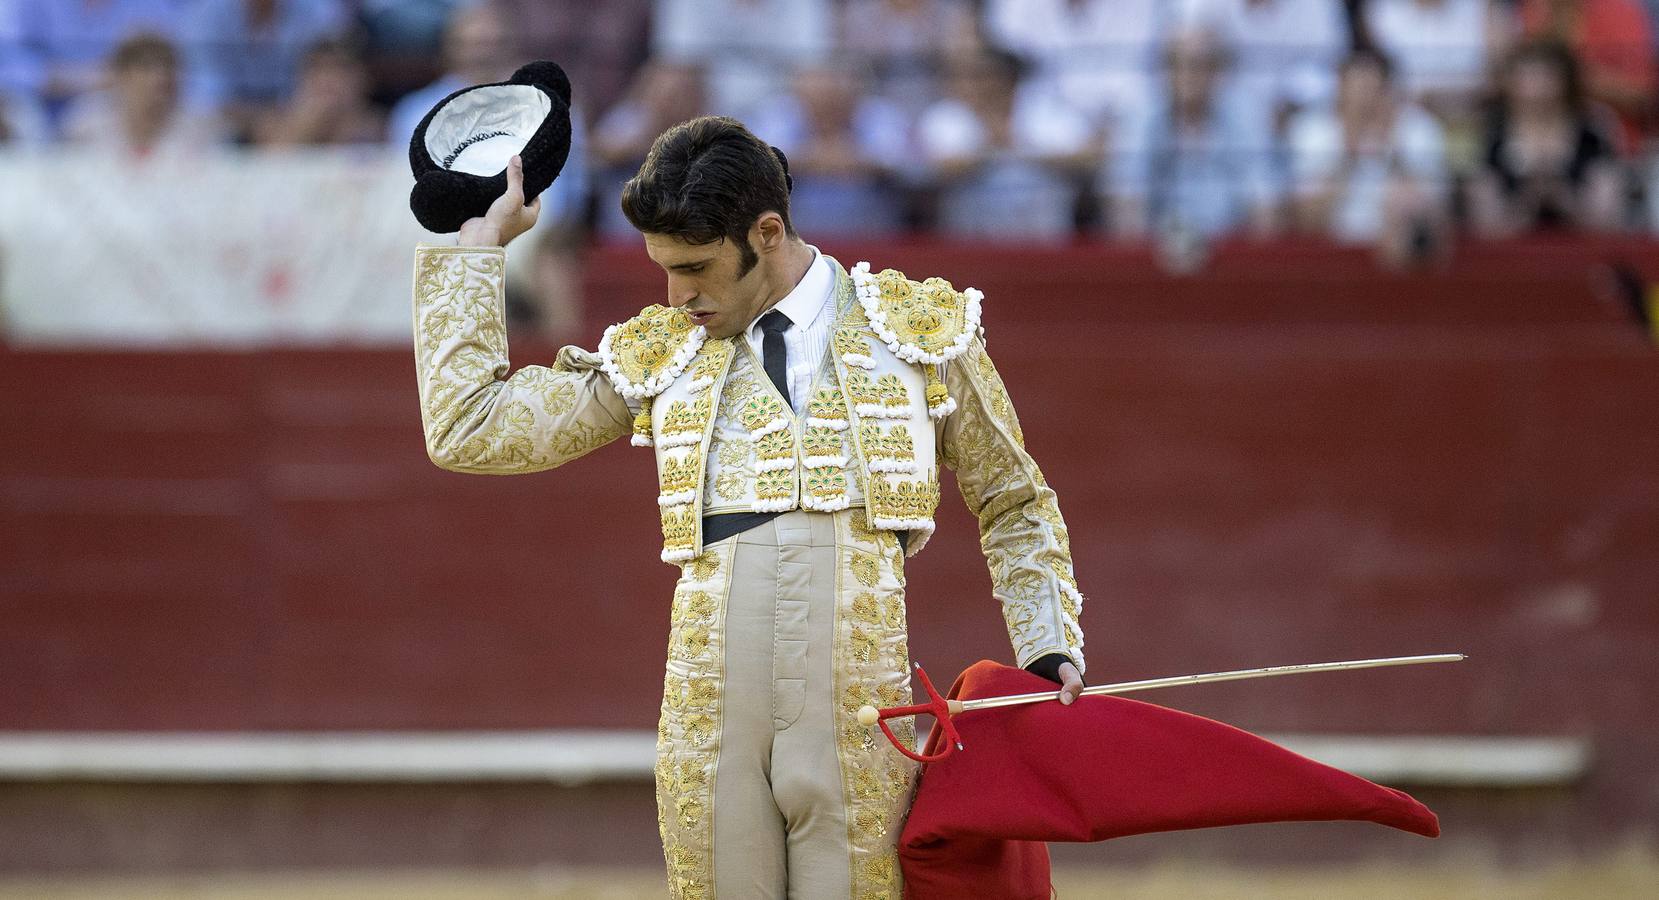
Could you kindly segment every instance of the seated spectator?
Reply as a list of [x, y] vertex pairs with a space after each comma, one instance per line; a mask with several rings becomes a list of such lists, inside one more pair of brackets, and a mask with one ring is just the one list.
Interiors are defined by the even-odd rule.
[[597, 201], [596, 230], [609, 237], [635, 237], [638, 233], [621, 213], [619, 198], [622, 185], [634, 175], [656, 137], [672, 125], [704, 114], [704, 92], [701, 72], [697, 67], [654, 60], [643, 67], [629, 91], [620, 102], [599, 119], [595, 126], [590, 153], [594, 174], [594, 188]]
[[573, 85], [573, 100], [590, 118], [608, 109], [620, 99], [649, 55], [653, 0], [606, 0], [602, 3], [548, 2], [544, 0], [492, 0], [514, 24], [515, 33], [526, 58], [556, 60], [568, 73]]
[[1185, 0], [1180, 19], [1184, 27], [1204, 27], [1216, 32], [1233, 59], [1226, 102], [1240, 106], [1242, 114], [1265, 117], [1274, 135], [1282, 135], [1292, 118], [1301, 111], [1329, 108], [1335, 95], [1335, 70], [1349, 48], [1349, 25], [1342, 0]]
[[1653, 26], [1640, 0], [1522, 0], [1523, 33], [1532, 38], [1551, 38], [1566, 44], [1577, 58], [1587, 98], [1605, 105], [1618, 115], [1620, 129], [1612, 135], [1621, 151], [1632, 152], [1639, 146], [1642, 134], [1651, 129], [1652, 106], [1656, 91], [1656, 72], [1652, 48]]
[[916, 125], [919, 155], [939, 179], [938, 229], [952, 235], [1040, 240], [1062, 239], [1074, 232], [1081, 174], [1099, 165], [1100, 144], [1086, 117], [1047, 92], [1048, 84], [1021, 85], [1023, 66], [1019, 59], [1004, 52], [988, 50], [951, 63], [950, 96], [928, 107]]
[[892, 231], [898, 227], [901, 213], [899, 197], [886, 179], [908, 159], [908, 121], [896, 105], [879, 96], [864, 94], [849, 68], [828, 66], [804, 69], [794, 78], [794, 92], [769, 104], [748, 124], [753, 132], [786, 153], [793, 182], [790, 205], [792, 220], [811, 233], [846, 234]]
[[1470, 123], [1477, 114], [1494, 49], [1500, 48], [1506, 31], [1503, 11], [1489, 0], [1368, 0], [1362, 7], [1367, 32], [1377, 47], [1398, 63], [1400, 88], [1405, 98], [1423, 106], [1446, 123]]
[[298, 83], [290, 99], [279, 108], [265, 112], [256, 121], [254, 134], [258, 143], [265, 146], [381, 144], [385, 135], [385, 116], [369, 101], [369, 78], [367, 68], [353, 46], [343, 41], [330, 39], [317, 43], [305, 53], [298, 76]]
[[447, 25], [458, 11], [476, 4], [480, 0], [355, 0], [354, 4], [366, 41], [368, 58], [372, 60], [377, 87], [392, 96], [402, 95], [415, 87], [430, 82], [437, 73], [444, 33]]
[[1402, 262], [1420, 257], [1435, 247], [1446, 223], [1448, 177], [1442, 128], [1425, 110], [1401, 99], [1395, 91], [1390, 61], [1375, 50], [1355, 50], [1341, 66], [1335, 110], [1307, 112], [1295, 119], [1290, 130], [1290, 170], [1298, 218], [1304, 228], [1345, 242], [1375, 243], [1387, 261]]
[[44, 113], [29, 95], [0, 90], [0, 146], [38, 146], [47, 143], [51, 139], [50, 128]]
[[303, 56], [321, 40], [342, 37], [349, 21], [343, 0], [197, 0], [185, 22], [182, 39], [192, 62], [189, 93], [192, 103], [221, 110], [238, 134], [250, 135], [257, 119], [279, 107], [295, 89]]
[[1206, 28], [1185, 29], [1171, 39], [1167, 53], [1165, 81], [1148, 111], [1115, 137], [1099, 191], [1109, 204], [1109, 227], [1116, 236], [1140, 239], [1150, 230], [1169, 237], [1188, 232], [1208, 238], [1243, 229], [1264, 235], [1275, 231], [1280, 190], [1275, 170], [1277, 158], [1266, 120], [1225, 102], [1220, 87], [1231, 61], [1216, 36]]
[[225, 133], [217, 119], [181, 110], [180, 55], [171, 41], [160, 35], [139, 33], [117, 44], [108, 63], [107, 89], [82, 96], [66, 111], [63, 132], [66, 140], [88, 147], [139, 157], [197, 154], [224, 142]]
[[43, 109], [36, 99], [34, 87], [30, 83], [30, 62], [20, 50], [23, 32], [17, 0], [0, 0], [0, 146], [20, 146], [41, 144], [51, 140], [51, 129]]
[[795, 67], [817, 65], [826, 60], [834, 48], [835, 32], [829, 0], [655, 0], [653, 57], [672, 64], [698, 66], [704, 73], [709, 112], [746, 121], [767, 101], [787, 90], [788, 80]]
[[1138, 115], [1148, 93], [1159, 50], [1175, 21], [1173, 0], [987, 0], [982, 9], [985, 41], [1020, 58], [1029, 68], [1027, 80], [1032, 87], [1082, 112], [1091, 128], [1103, 134]]
[[400, 99], [393, 107], [389, 118], [388, 139], [393, 146], [406, 147], [422, 118], [442, 99], [464, 87], [505, 80], [523, 61], [513, 35], [511, 22], [496, 4], [486, 2], [457, 10], [443, 29], [442, 49], [443, 71], [437, 79]]
[[119, 43], [136, 34], [151, 34], [176, 42], [180, 36], [178, 24], [186, 8], [184, 0], [11, 0], [15, 5], [11, 13], [19, 42], [6, 47], [8, 60], [1, 64], [16, 87], [33, 93], [54, 119], [77, 97], [105, 86], [107, 63]]
[[980, 44], [972, 9], [966, 0], [850, 0], [843, 7], [840, 24], [840, 43], [844, 53], [858, 54], [860, 64], [867, 65], [875, 77], [875, 91], [901, 107], [909, 115], [917, 114], [943, 92], [940, 76], [948, 58], [976, 51]]
[[1537, 229], [1561, 228], [1594, 231], [1615, 230], [1621, 223], [1626, 182], [1612, 143], [1589, 105], [1580, 81], [1579, 67], [1569, 49], [1558, 43], [1546, 42], [1518, 47], [1502, 72], [1499, 101], [1488, 124], [1483, 151], [1483, 169], [1470, 183], [1468, 204], [1473, 227], [1482, 235], [1500, 237]]

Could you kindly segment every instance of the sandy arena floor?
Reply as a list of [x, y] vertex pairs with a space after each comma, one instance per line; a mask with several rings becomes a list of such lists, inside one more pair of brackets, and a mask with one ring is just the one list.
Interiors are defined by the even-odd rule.
[[[1327, 900], [1333, 896], [1351, 900], [1467, 900], [1474, 897], [1495, 900], [1634, 900], [1659, 896], [1659, 854], [1634, 849], [1593, 862], [1566, 864], [1534, 870], [1496, 868], [1480, 864], [1419, 867], [1408, 870], [1389, 868], [1232, 869], [1167, 865], [1127, 870], [1063, 869], [1056, 872], [1055, 886], [1060, 900]], [[172, 878], [0, 880], [0, 900], [324, 900], [653, 900], [667, 895], [657, 874], [635, 871], [547, 870], [543, 871], [257, 875], [208, 875]]]

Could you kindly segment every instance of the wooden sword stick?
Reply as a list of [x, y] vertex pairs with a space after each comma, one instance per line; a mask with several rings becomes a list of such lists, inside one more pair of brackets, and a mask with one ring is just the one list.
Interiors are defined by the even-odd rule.
[[[958, 750], [962, 746], [948, 717], [967, 711], [1058, 700], [1059, 691], [1050, 691], [966, 700], [946, 699], [939, 696], [924, 671], [916, 665], [917, 674], [932, 702], [919, 705], [879, 709], [871, 705], [862, 706], [857, 713], [857, 721], [866, 727], [878, 724], [904, 755], [923, 761], [939, 760], [950, 752], [952, 742]], [[1467, 658], [1465, 654], [1447, 653], [1266, 667], [1210, 673], [1166, 677], [1108, 684], [1085, 688], [1081, 695], [1113, 695], [1166, 687], [1214, 683], [1297, 674], [1461, 661]], [[894, 737], [887, 724], [888, 719], [925, 714], [934, 714], [950, 739], [943, 752], [927, 757], [910, 752]]]

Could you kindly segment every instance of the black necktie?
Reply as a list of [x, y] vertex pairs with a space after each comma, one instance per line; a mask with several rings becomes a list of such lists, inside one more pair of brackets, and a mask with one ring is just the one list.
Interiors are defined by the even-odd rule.
[[783, 334], [792, 324], [791, 320], [779, 310], [773, 310], [760, 318], [759, 324], [763, 332], [763, 364], [765, 371], [787, 404], [792, 405], [787, 378], [787, 351]]

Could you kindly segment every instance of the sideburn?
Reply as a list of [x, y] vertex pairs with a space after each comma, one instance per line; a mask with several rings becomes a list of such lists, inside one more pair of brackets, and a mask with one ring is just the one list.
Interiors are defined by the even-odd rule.
[[745, 234], [738, 246], [740, 257], [740, 265], [736, 276], [738, 280], [744, 279], [754, 268], [758, 262], [758, 254]]

